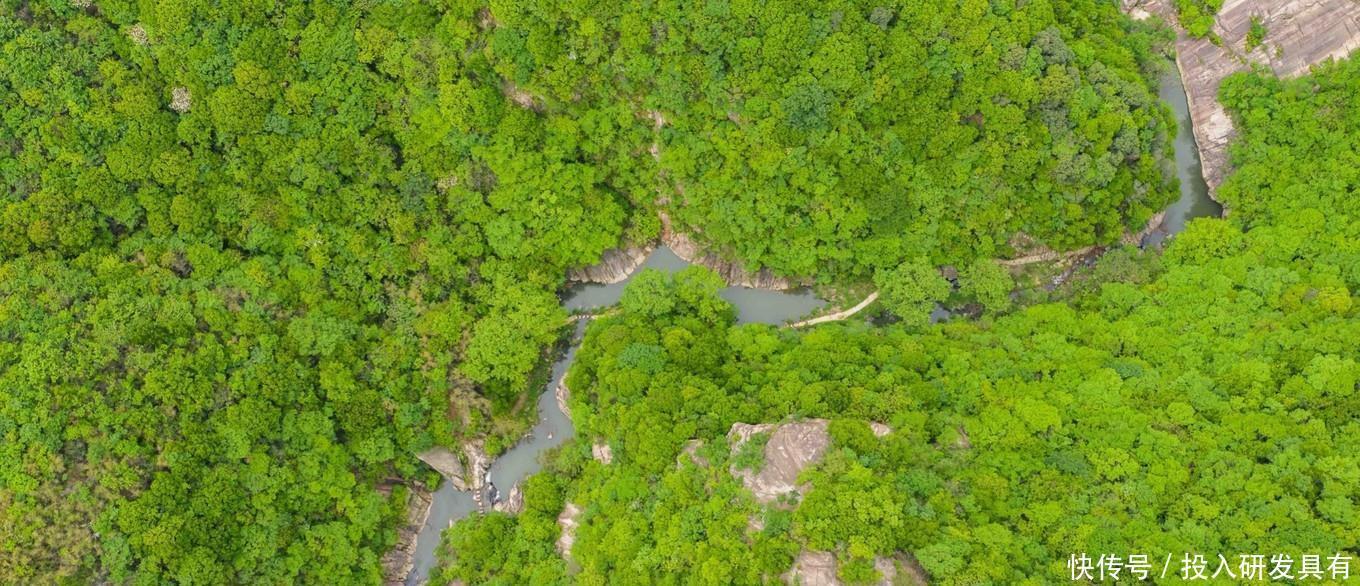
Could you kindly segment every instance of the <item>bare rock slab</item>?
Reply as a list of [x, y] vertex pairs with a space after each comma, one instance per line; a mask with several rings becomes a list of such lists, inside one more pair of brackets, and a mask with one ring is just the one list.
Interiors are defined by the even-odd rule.
[[785, 582], [792, 585], [803, 586], [838, 586], [842, 584], [837, 575], [836, 559], [831, 552], [803, 550], [795, 560], [793, 568], [784, 575]]
[[800, 498], [803, 491], [797, 484], [798, 475], [805, 469], [823, 458], [829, 445], [828, 422], [822, 418], [778, 424], [734, 424], [727, 435], [733, 450], [737, 450], [755, 435], [766, 431], [770, 434], [763, 451], [764, 463], [758, 472], [747, 469], [732, 468], [731, 473], [742, 481], [744, 486], [753, 493], [757, 501], [764, 503], [772, 502], [787, 494], [797, 493]]

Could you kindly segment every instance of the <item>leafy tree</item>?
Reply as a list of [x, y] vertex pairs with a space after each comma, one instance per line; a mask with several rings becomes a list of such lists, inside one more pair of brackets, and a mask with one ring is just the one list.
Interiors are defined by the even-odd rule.
[[949, 293], [950, 285], [933, 266], [929, 265], [923, 258], [915, 261], [904, 263], [891, 270], [880, 270], [875, 276], [875, 283], [887, 308], [902, 319], [904, 323], [910, 327], [919, 327], [928, 323], [930, 314], [936, 303], [944, 299]]

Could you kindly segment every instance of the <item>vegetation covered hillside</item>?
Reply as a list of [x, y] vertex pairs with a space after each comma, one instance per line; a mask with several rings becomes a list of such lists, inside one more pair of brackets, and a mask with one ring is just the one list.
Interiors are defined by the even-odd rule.
[[654, 189], [629, 193], [638, 207], [659, 203], [678, 224], [738, 260], [789, 275], [850, 279], [921, 256], [939, 264], [1011, 254], [1008, 242], [1019, 230], [1057, 249], [1115, 242], [1130, 228], [1137, 230], [1173, 196], [1165, 160], [1170, 119], [1156, 101], [1155, 78], [1163, 57], [1152, 48], [1162, 37], [1152, 29], [1125, 19], [1113, 2], [1076, 0], [921, 2], [738, 0], [706, 3], [509, 3], [493, 5], [489, 46], [502, 76], [541, 100], [549, 112], [613, 103], [656, 125], [654, 153], [661, 175]]
[[[873, 560], [904, 552], [915, 556], [934, 584], [1042, 584], [1068, 581], [1072, 554], [1174, 556], [1173, 573], [1185, 553], [1202, 553], [1214, 568], [1221, 553], [1237, 576], [1239, 554], [1356, 555], [1360, 531], [1360, 312], [1353, 295], [1360, 290], [1360, 63], [1350, 60], [1293, 82], [1240, 75], [1226, 84], [1223, 95], [1244, 132], [1233, 154], [1238, 170], [1221, 189], [1233, 211], [1230, 220], [1198, 219], [1166, 251], [1161, 274], [1144, 285], [1114, 280], [1071, 303], [1039, 305], [996, 319], [916, 328], [825, 325], [805, 333], [761, 325], [734, 326], [731, 309], [714, 295], [719, 284], [698, 268], [646, 286], [670, 292], [664, 303], [625, 296], [622, 312], [593, 322], [569, 380], [579, 438], [528, 484], [525, 512], [515, 518], [496, 514], [464, 521], [446, 534], [444, 580], [517, 583], [760, 583], [786, 573], [801, 550], [834, 552], [840, 578], [853, 583], [876, 580]], [[728, 469], [753, 465], [743, 450], [731, 453], [726, 436], [734, 423], [775, 422], [792, 418], [829, 418], [830, 450], [803, 478], [812, 488], [801, 501], [760, 505]], [[559, 513], [569, 501], [579, 512], [569, 564], [554, 551]], [[609, 443], [614, 461], [607, 465], [590, 458], [592, 441]], [[868, 423], [886, 423], [893, 431], [878, 438]]]
[[628, 158], [615, 152], [629, 128], [608, 112], [549, 120], [504, 98], [478, 43], [474, 10], [407, 3], [288, 2], [0, 2], [0, 509], [0, 583], [40, 583], [375, 583], [381, 556], [394, 540], [392, 502], [376, 486], [420, 475], [413, 452], [460, 437], [491, 435], [490, 450], [525, 429], [509, 411], [524, 393], [526, 378], [565, 318], [555, 294], [567, 269], [593, 261], [619, 241], [633, 212], [615, 189], [635, 173]]

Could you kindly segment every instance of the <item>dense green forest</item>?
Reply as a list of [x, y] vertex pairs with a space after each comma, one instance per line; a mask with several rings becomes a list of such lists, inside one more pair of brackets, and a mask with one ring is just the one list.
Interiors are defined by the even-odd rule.
[[374, 583], [380, 557], [394, 539], [395, 502], [374, 489], [392, 479], [425, 478], [412, 453], [460, 437], [516, 438], [526, 425], [508, 412], [565, 317], [554, 294], [568, 268], [592, 262], [620, 240], [632, 213], [617, 190], [636, 175], [632, 158], [617, 153], [632, 125], [608, 110], [548, 120], [503, 98], [479, 40], [473, 8], [409, 3], [5, 2], [0, 5], [0, 174], [5, 188], [0, 216], [0, 511], [0, 582], [227, 583]]
[[1011, 254], [1010, 240], [1018, 231], [1058, 249], [1117, 241], [1129, 228], [1138, 229], [1173, 197], [1166, 159], [1169, 118], [1156, 102], [1155, 75], [1163, 60], [1155, 48], [1169, 37], [1123, 17], [1113, 2], [1062, 0], [874, 3], [842, 1], [815, 3], [776, 1], [690, 2], [519, 4], [492, 7], [497, 24], [490, 41], [497, 57], [516, 50], [515, 59], [498, 61], [497, 70], [548, 110], [572, 111], [599, 103], [634, 110], [657, 125], [654, 146], [660, 180], [653, 190], [629, 193], [637, 206], [661, 205], [680, 226], [753, 268], [770, 267], [781, 273], [825, 279], [861, 277], [919, 256], [938, 264]]
[[[1113, 2], [1092, 0], [924, 2], [545, 2], [409, 1], [0, 0], [0, 575], [0, 583], [371, 584], [381, 581], [379, 558], [394, 544], [407, 484], [435, 479], [413, 453], [480, 437], [494, 455], [523, 433], [531, 418], [534, 374], [566, 320], [557, 298], [567, 270], [595, 262], [608, 248], [657, 238], [661, 213], [730, 259], [827, 284], [876, 280], [905, 316], [944, 291], [929, 267], [956, 262], [968, 293], [995, 311], [1007, 308], [1009, 279], [988, 262], [1031, 240], [1058, 249], [1113, 242], [1165, 205], [1175, 191], [1167, 160], [1171, 121], [1153, 89], [1167, 33], [1123, 18]], [[591, 463], [586, 442], [573, 444], [528, 485], [525, 514], [483, 516], [450, 532], [447, 577], [543, 582], [565, 577], [553, 521], [567, 497], [588, 507], [576, 551], [581, 581], [646, 580], [685, 573], [709, 582], [748, 582], [783, 571], [801, 543], [838, 551], [852, 579], [875, 552], [909, 549], [942, 581], [1003, 580], [1041, 571], [1078, 546], [1137, 545], [1157, 527], [1168, 543], [1329, 547], [1355, 542], [1355, 321], [1350, 294], [1357, 286], [1354, 65], [1303, 83], [1237, 78], [1224, 90], [1246, 125], [1237, 174], [1223, 189], [1234, 219], [1198, 223], [1167, 253], [1165, 274], [1146, 285], [1113, 282], [1070, 306], [1045, 305], [995, 320], [928, 328], [823, 327], [803, 336], [758, 326], [735, 327], [713, 276], [696, 270], [626, 299], [621, 314], [593, 325], [572, 381], [581, 433], [608, 439], [621, 456], [612, 468]], [[721, 438], [731, 423], [816, 415], [834, 418], [835, 451], [816, 473], [806, 508], [760, 512], [726, 473]], [[713, 467], [674, 466], [682, 440], [704, 438]], [[954, 428], [967, 428], [974, 450], [935, 450]], [[871, 442], [859, 421], [889, 421], [898, 432]], [[761, 535], [742, 536], [748, 515], [767, 515]]]
[[[569, 379], [579, 438], [527, 485], [526, 511], [516, 517], [495, 514], [462, 522], [446, 534], [444, 580], [537, 584], [567, 581], [568, 565], [553, 549], [564, 501], [582, 509], [572, 554], [576, 583], [667, 583], [673, 575], [704, 584], [759, 583], [785, 573], [802, 548], [834, 552], [846, 582], [873, 581], [872, 558], [910, 551], [936, 584], [1056, 583], [1068, 579], [1065, 562], [1072, 552], [1213, 554], [1352, 552], [1360, 536], [1360, 313], [1352, 294], [1360, 284], [1360, 64], [1351, 60], [1295, 81], [1240, 75], [1226, 82], [1222, 96], [1243, 132], [1232, 153], [1236, 170], [1221, 190], [1232, 219], [1198, 219], [1168, 247], [1155, 279], [1113, 277], [1071, 303], [1036, 305], [1002, 317], [919, 328], [828, 324], [806, 333], [763, 325], [734, 326], [732, 309], [715, 295], [721, 283], [703, 269], [639, 278], [655, 296], [624, 295], [620, 313], [593, 322]], [[729, 453], [725, 436], [733, 423], [830, 418], [831, 448], [822, 462], [803, 474], [813, 489], [796, 505], [759, 505], [727, 469], [747, 455]], [[607, 466], [590, 458], [591, 441], [608, 442], [615, 460]], [[876, 438], [868, 422], [888, 423], [893, 433]]]

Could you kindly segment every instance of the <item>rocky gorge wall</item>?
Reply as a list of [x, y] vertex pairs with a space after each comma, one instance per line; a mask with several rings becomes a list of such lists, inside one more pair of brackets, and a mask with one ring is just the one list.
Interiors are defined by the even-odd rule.
[[[1236, 133], [1231, 118], [1217, 98], [1222, 81], [1231, 74], [1262, 65], [1283, 78], [1307, 73], [1312, 66], [1330, 59], [1343, 59], [1360, 46], [1360, 3], [1355, 0], [1225, 0], [1212, 31], [1221, 41], [1192, 38], [1178, 25], [1174, 0], [1123, 0], [1125, 11], [1138, 20], [1156, 14], [1176, 29], [1177, 65], [1184, 83], [1205, 180], [1212, 195], [1225, 178], [1229, 169], [1228, 146]], [[1250, 52], [1246, 51], [1246, 39], [1254, 17], [1259, 18], [1267, 31], [1263, 43]]]

